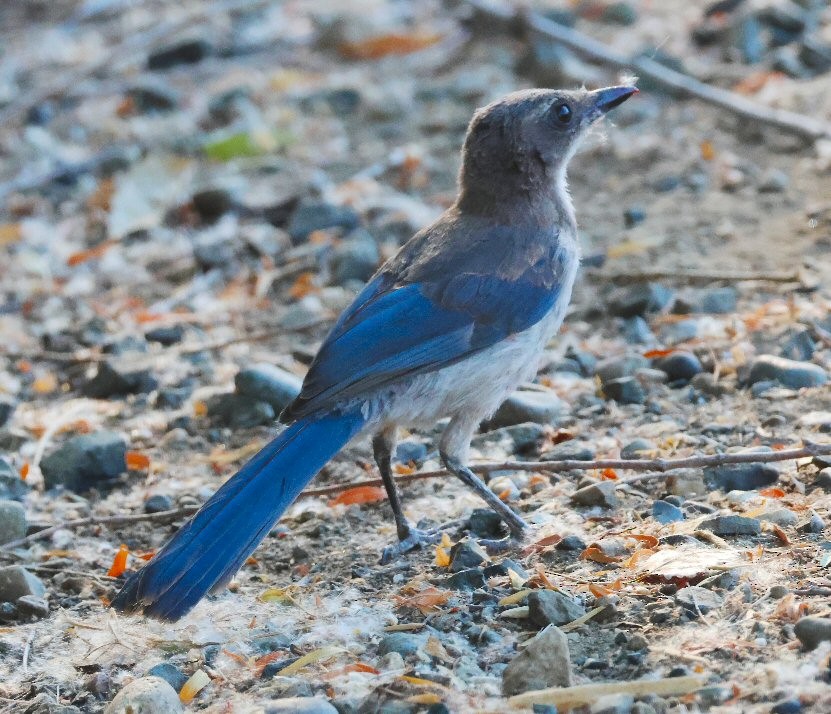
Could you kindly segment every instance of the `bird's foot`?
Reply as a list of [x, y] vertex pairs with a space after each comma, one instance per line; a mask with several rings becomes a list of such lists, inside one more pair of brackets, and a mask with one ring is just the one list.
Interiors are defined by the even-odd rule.
[[388, 564], [398, 559], [405, 554], [419, 548], [423, 548], [438, 543], [442, 537], [442, 529], [437, 529], [421, 530], [411, 526], [408, 529], [407, 535], [396, 544], [388, 546], [383, 550], [380, 563], [383, 565]]
[[522, 546], [522, 536], [512, 534], [506, 537], [495, 539], [489, 539], [485, 538], [477, 539], [477, 543], [490, 555], [495, 555], [504, 554], [516, 550]]

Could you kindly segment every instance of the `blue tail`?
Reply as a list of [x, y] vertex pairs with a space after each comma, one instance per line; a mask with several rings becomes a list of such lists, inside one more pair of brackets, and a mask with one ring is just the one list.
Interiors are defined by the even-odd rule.
[[115, 609], [127, 612], [143, 611], [146, 615], [165, 620], [176, 621], [193, 608], [205, 594], [226, 584], [316, 473], [365, 425], [365, 419], [358, 411], [345, 414], [331, 414], [318, 419], [305, 419], [295, 422], [266, 446], [225, 483], [149, 562], [144, 568], [130, 578], [111, 603]]

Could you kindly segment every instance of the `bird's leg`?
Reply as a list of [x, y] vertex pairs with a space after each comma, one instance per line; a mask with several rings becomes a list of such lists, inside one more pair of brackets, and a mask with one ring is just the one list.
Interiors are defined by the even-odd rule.
[[410, 523], [404, 514], [399, 493], [393, 477], [391, 459], [396, 440], [396, 427], [390, 426], [375, 435], [372, 442], [374, 457], [379, 469], [381, 476], [394, 516], [399, 543], [385, 548], [382, 554], [381, 563], [385, 564], [414, 549], [437, 542], [441, 536], [436, 532], [419, 530]]
[[491, 552], [500, 552], [510, 548], [523, 538], [528, 527], [525, 521], [506, 504], [466, 465], [469, 443], [478, 420], [466, 419], [454, 419], [449, 424], [442, 437], [440, 449], [440, 455], [445, 467], [485, 501], [501, 518], [510, 530], [510, 538], [502, 540], [489, 540], [479, 541]]

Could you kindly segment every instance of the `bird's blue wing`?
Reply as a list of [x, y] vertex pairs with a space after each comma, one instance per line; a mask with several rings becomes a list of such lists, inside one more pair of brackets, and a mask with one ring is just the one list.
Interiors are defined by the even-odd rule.
[[558, 297], [562, 265], [556, 261], [534, 264], [512, 280], [494, 273], [458, 272], [442, 279], [401, 285], [382, 274], [371, 281], [342, 316], [320, 349], [307, 375], [300, 395], [284, 414], [283, 419], [292, 419], [328, 409], [343, 401], [362, 396], [404, 377], [439, 369], [452, 364], [534, 325], [552, 309]]

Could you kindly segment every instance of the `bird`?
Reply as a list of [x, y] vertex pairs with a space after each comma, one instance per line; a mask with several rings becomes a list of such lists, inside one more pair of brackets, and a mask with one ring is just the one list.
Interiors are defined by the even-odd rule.
[[528, 527], [524, 520], [483, 483], [468, 465], [470, 440], [479, 426], [520, 383], [534, 377], [542, 352], [563, 322], [580, 261], [575, 213], [567, 183], [567, 166], [593, 123], [639, 90], [627, 84], [592, 90], [529, 89], [513, 92], [474, 112], [464, 139], [456, 200], [436, 221], [415, 234], [375, 274], [337, 320], [310, 365], [299, 394], [279, 417], [287, 426], [218, 490], [144, 567], [130, 576], [110, 604], [116, 610], [168, 621], [181, 619], [208, 593], [222, 590], [307, 484], [352, 438], [372, 434], [372, 449], [393, 513], [399, 542], [385, 551], [385, 559], [398, 557], [412, 549], [434, 542], [439, 534], [417, 529], [405, 516], [390, 466], [398, 428], [432, 427], [440, 418], [450, 418], [440, 438], [439, 455], [446, 469], [479, 495], [502, 518], [513, 542], [523, 539]]

